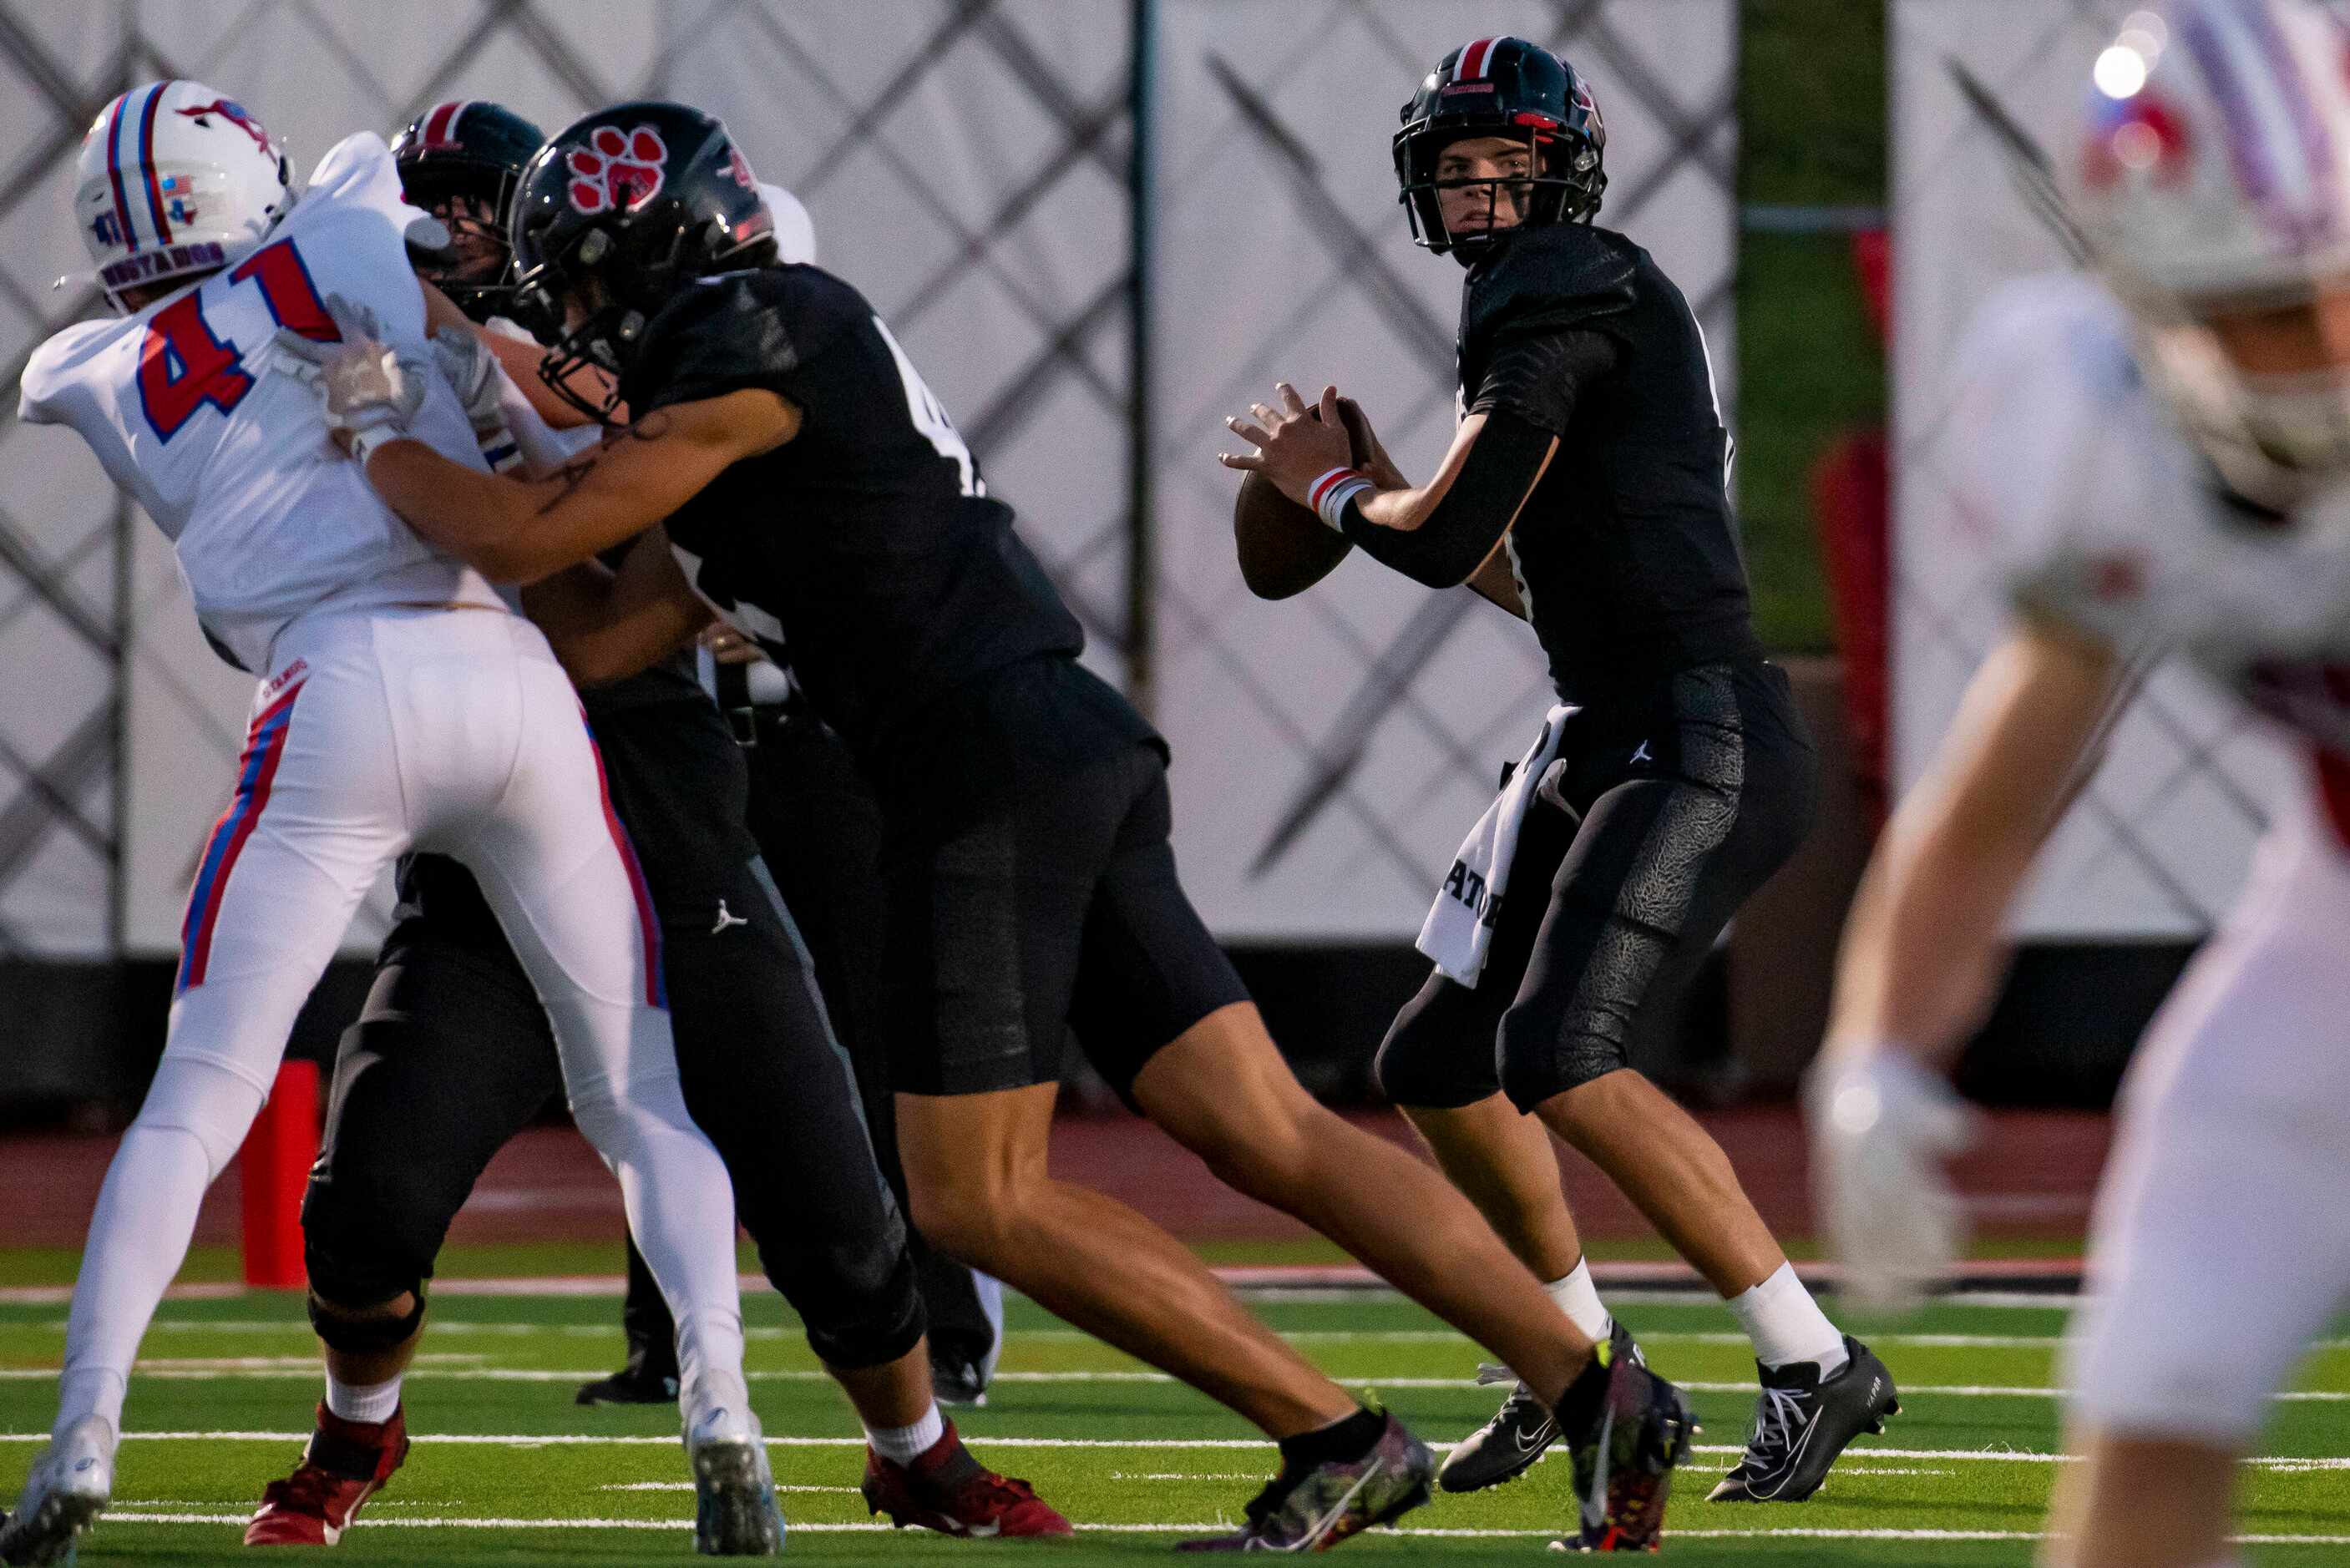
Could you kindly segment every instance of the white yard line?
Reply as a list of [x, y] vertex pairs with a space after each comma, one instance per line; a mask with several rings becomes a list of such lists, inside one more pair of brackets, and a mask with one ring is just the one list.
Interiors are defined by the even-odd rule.
[[[1270, 1445], [1263, 1438], [1162, 1438], [1111, 1439], [1022, 1437], [975, 1434], [986, 1448], [1089, 1450], [1266, 1450]], [[676, 1437], [631, 1434], [457, 1434], [413, 1433], [412, 1443], [526, 1448], [566, 1446], [675, 1447]], [[2053, 1464], [2072, 1462], [2072, 1456], [2031, 1450], [1908, 1449], [1868, 1445], [1846, 1450], [1856, 1459], [1932, 1462]], [[131, 1431], [123, 1434], [124, 1440], [301, 1442], [312, 1435], [306, 1430]], [[2245, 1460], [2253, 1467], [2286, 1473], [2350, 1470], [2350, 1457], [2278, 1456]], [[764, 1440], [771, 1449], [863, 1449], [864, 1437], [768, 1436]], [[46, 1432], [0, 1433], [0, 1444], [46, 1443]], [[1742, 1445], [1693, 1445], [1696, 1454], [1731, 1456], [1744, 1453]], [[1441, 1452], [1455, 1445], [1437, 1441], [1428, 1446]]]
[[[321, 1376], [317, 1362], [306, 1356], [213, 1358], [145, 1358], [135, 1365], [138, 1377], [163, 1381], [268, 1380], [306, 1381]], [[421, 1357], [407, 1376], [413, 1380], [558, 1384], [596, 1377], [602, 1368], [508, 1368], [479, 1366], [482, 1356], [452, 1355]], [[1145, 1369], [999, 1370], [992, 1381], [1005, 1385], [1173, 1385], [1170, 1375]], [[1902, 1393], [1915, 1396], [2052, 1399], [2066, 1397], [2068, 1390], [2043, 1386], [1903, 1384]], [[1466, 1390], [1482, 1386], [1475, 1378], [1347, 1374], [1342, 1380], [1380, 1388], [1411, 1390]], [[816, 1369], [771, 1369], [746, 1372], [748, 1381], [800, 1384], [827, 1383], [831, 1374]], [[1680, 1380], [1678, 1386], [1689, 1392], [1706, 1394], [1748, 1394], [1756, 1386], [1752, 1381]], [[2283, 1392], [2272, 1397], [2280, 1402], [2350, 1403], [2350, 1391], [2306, 1390]], [[0, 1367], [0, 1382], [54, 1379], [56, 1370], [39, 1367]]]
[[[697, 1489], [691, 1481], [648, 1481], [644, 1482], [602, 1484], [595, 1489], [600, 1491], [627, 1492], [672, 1492], [693, 1493]], [[773, 1490], [779, 1493], [861, 1496], [860, 1488], [851, 1487], [777, 1483]]]
[[[434, 1318], [427, 1325], [431, 1334], [528, 1338], [564, 1337], [620, 1342], [619, 1323], [601, 1324], [452, 1321]], [[2032, 1335], [1885, 1333], [1864, 1336], [1876, 1348], [2054, 1350], [2064, 1343], [2063, 1335]], [[1475, 1349], [1465, 1337], [1451, 1330], [1411, 1329], [1404, 1330], [1280, 1330], [1280, 1337], [1297, 1344], [1457, 1345], [1471, 1355]], [[150, 1332], [185, 1334], [290, 1334], [308, 1338], [309, 1329], [302, 1320], [158, 1320], [151, 1324]], [[1744, 1348], [1750, 1341], [1740, 1333], [1688, 1331], [1640, 1334], [1642, 1345], [1699, 1345]], [[1007, 1334], [1008, 1343], [1098, 1344], [1095, 1337], [1075, 1329], [1015, 1327]], [[747, 1340], [794, 1343], [805, 1337], [799, 1328], [756, 1324], [744, 1329]], [[62, 1334], [66, 1319], [50, 1318], [25, 1324], [0, 1324], [0, 1333], [21, 1328]], [[2350, 1350], [2350, 1337], [2332, 1337], [2314, 1342], [2314, 1350]]]
[[[2033, 1542], [2048, 1538], [2043, 1532], [1884, 1528], [1795, 1528], [1738, 1530], [1667, 1530], [1667, 1538], [1685, 1540], [1762, 1540], [1790, 1539], [1905, 1542]], [[534, 1529], [636, 1530], [681, 1532], [690, 1527], [684, 1521], [619, 1519], [459, 1517], [383, 1517], [366, 1520], [365, 1528]], [[1405, 1528], [1391, 1532], [1407, 1537], [1464, 1539], [1537, 1539], [1558, 1536], [1558, 1530], [1431, 1528]], [[1200, 1534], [1229, 1533], [1234, 1527], [1231, 1522], [1080, 1525], [1080, 1533]], [[188, 1524], [241, 1525], [250, 1521], [247, 1514], [143, 1513], [124, 1510], [105, 1514], [108, 1521]], [[2238, 1544], [2350, 1546], [2350, 1535], [2270, 1534], [2235, 1536]], [[879, 1532], [894, 1527], [879, 1522], [791, 1522], [789, 1532], [823, 1533]]]
[[[626, 1282], [621, 1276], [560, 1276], [436, 1280], [432, 1290], [435, 1297], [621, 1298]], [[1267, 1282], [1262, 1269], [1217, 1269], [1243, 1301], [1277, 1304], [1344, 1304], [1351, 1306], [1400, 1303], [1404, 1298], [1387, 1287]], [[2070, 1308], [2078, 1299], [2075, 1293], [2054, 1291], [1953, 1292], [1937, 1299], [1946, 1304], [1966, 1307], [2042, 1310]], [[1720, 1306], [1720, 1297], [1703, 1288], [1648, 1288], [1631, 1283], [1612, 1285], [1603, 1277], [1601, 1289], [1638, 1304]], [[0, 1287], [0, 1306], [66, 1305], [71, 1301], [71, 1285]], [[167, 1301], [236, 1300], [252, 1293], [238, 1283], [173, 1284], [166, 1293]], [[739, 1275], [739, 1288], [747, 1294], [765, 1294], [771, 1289], [762, 1275]]]

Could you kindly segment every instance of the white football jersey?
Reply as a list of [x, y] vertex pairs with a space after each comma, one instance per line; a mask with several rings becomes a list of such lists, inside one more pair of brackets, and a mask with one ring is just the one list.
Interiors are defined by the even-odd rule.
[[[282, 326], [327, 340], [336, 334], [322, 302], [331, 293], [372, 309], [389, 343], [421, 356], [426, 348], [422, 296], [405, 249], [406, 226], [421, 214], [403, 202], [397, 172], [381, 138], [362, 132], [341, 141], [322, 159], [300, 201], [250, 257], [129, 317], [81, 323], [57, 334], [34, 353], [22, 379], [21, 420], [70, 425], [92, 446], [109, 474], [171, 537], [206, 634], [243, 669], [266, 670], [272, 639], [289, 620], [328, 599], [500, 604], [485, 580], [423, 543], [371, 492], [360, 470], [328, 441], [317, 391], [266, 367], [269, 340]], [[481, 468], [474, 435], [452, 390], [434, 374], [411, 432], [451, 459]]]
[[2241, 694], [2346, 758], [2350, 756], [2350, 700], [2307, 696], [2350, 686], [2327, 672], [2350, 663], [2350, 484], [2334, 489], [2302, 508], [2289, 524], [2232, 499], [2138, 369], [2127, 312], [2099, 283], [2076, 274], [2022, 279], [1994, 295], [1971, 327], [1958, 358], [1960, 397], [1950, 410], [1955, 472], [1911, 478], [1910, 483], [1950, 482], [1963, 526], [1974, 530], [2017, 604], [2097, 636], [2129, 659], [2178, 651]]

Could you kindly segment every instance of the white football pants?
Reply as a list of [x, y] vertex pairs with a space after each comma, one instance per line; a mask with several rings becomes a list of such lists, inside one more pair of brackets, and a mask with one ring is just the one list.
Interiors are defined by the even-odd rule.
[[2271, 1397], [2350, 1291], [2350, 853], [2310, 792], [2296, 792], [2261, 844], [2246, 894], [2165, 1004], [2124, 1084], [2117, 1141], [2099, 1193], [2089, 1249], [2093, 1294], [2077, 1319], [2067, 1355], [2074, 1418], [2109, 1433], [2183, 1439], [2241, 1451], [2265, 1424]]
[[606, 796], [600, 763], [572, 687], [536, 628], [504, 611], [375, 609], [315, 611], [282, 632], [259, 691], [233, 801], [205, 846], [190, 900], [166, 1046], [155, 1078], [109, 1170], [93, 1218], [69, 1315], [58, 1431], [92, 1411], [119, 1424], [125, 1383], [140, 1341], [191, 1240], [202, 1194], [235, 1152], [269, 1091], [296, 1013], [337, 949], [356, 907], [384, 867], [411, 847], [449, 854], [472, 868], [548, 1011], [576, 1121], [619, 1179], [631, 1227], [675, 1314], [687, 1416], [712, 1403], [743, 1408], [732, 1189], [717, 1154], [689, 1117], [680, 1091], [659, 961], [659, 929], [632, 851]]

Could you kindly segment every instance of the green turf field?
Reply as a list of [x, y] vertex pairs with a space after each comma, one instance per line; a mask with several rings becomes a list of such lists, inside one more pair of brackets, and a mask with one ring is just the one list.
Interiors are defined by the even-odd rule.
[[[1667, 1552], [1685, 1564], [2027, 1563], [2053, 1475], [2057, 1409], [2048, 1394], [2059, 1311], [1951, 1304], [1874, 1335], [1904, 1389], [1905, 1411], [1883, 1439], [1862, 1439], [1819, 1499], [1800, 1507], [1711, 1507], [1699, 1501], [1742, 1438], [1752, 1366], [1717, 1308], [1627, 1302], [1624, 1314], [1659, 1367], [1691, 1386], [1708, 1429], [1671, 1513]], [[407, 1399], [417, 1447], [406, 1468], [338, 1551], [340, 1563], [421, 1564], [638, 1563], [690, 1558], [691, 1499], [670, 1413], [575, 1407], [574, 1382], [613, 1365], [620, 1345], [611, 1297], [443, 1296]], [[815, 1366], [775, 1297], [748, 1298], [754, 1385], [791, 1526], [787, 1552], [801, 1563], [902, 1563], [1023, 1552], [1066, 1564], [1154, 1559], [1181, 1535], [1233, 1517], [1269, 1465], [1270, 1450], [1232, 1417], [1018, 1303], [994, 1402], [962, 1417], [966, 1435], [999, 1468], [1025, 1476], [1085, 1529], [1076, 1543], [968, 1543], [873, 1528], [853, 1490], [862, 1455], [852, 1414]], [[117, 1509], [83, 1550], [82, 1562], [200, 1564], [245, 1562], [238, 1530], [264, 1482], [288, 1468], [307, 1428], [318, 1376], [297, 1297], [257, 1295], [166, 1303], [130, 1394]], [[1386, 1298], [1336, 1295], [1263, 1303], [1266, 1316], [1347, 1386], [1375, 1392], [1433, 1442], [1458, 1438], [1491, 1413], [1494, 1391], [1471, 1387], [1476, 1352], [1416, 1309]], [[2248, 1480], [2252, 1562], [2313, 1565], [2350, 1560], [2350, 1339], [2328, 1344], [2302, 1371]], [[1535, 1562], [1570, 1512], [1566, 1466], [1555, 1459], [1499, 1492], [1439, 1502], [1344, 1549], [1362, 1561]], [[56, 1305], [0, 1305], [0, 1487], [12, 1501], [51, 1413], [64, 1312]]]

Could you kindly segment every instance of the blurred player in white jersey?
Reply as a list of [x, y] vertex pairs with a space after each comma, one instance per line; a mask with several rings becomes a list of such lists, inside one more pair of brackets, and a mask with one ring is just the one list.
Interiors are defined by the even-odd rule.
[[[477, 574], [424, 545], [384, 506], [329, 443], [315, 391], [272, 369], [284, 333], [323, 345], [361, 327], [388, 347], [359, 372], [411, 412], [408, 431], [478, 471], [476, 421], [433, 365], [427, 333], [464, 320], [415, 278], [405, 243], [415, 222], [383, 141], [369, 134], [345, 140], [297, 186], [276, 141], [244, 109], [199, 83], [170, 81], [137, 87], [104, 109], [83, 144], [75, 206], [117, 318], [69, 327], [36, 351], [23, 376], [23, 420], [70, 425], [173, 542], [204, 632], [222, 655], [262, 680], [233, 802], [206, 845], [191, 897], [164, 1057], [101, 1190], [75, 1291], [54, 1439], [0, 1535], [0, 1561], [53, 1563], [109, 1501], [127, 1375], [154, 1307], [183, 1257], [203, 1193], [236, 1148], [269, 1089], [293, 1020], [377, 875], [409, 847], [441, 849], [470, 866], [548, 1007], [575, 1116], [620, 1179], [633, 1226], [677, 1315], [688, 1444], [701, 1493], [700, 1543], [706, 1552], [772, 1552], [781, 1535], [763, 1447], [743, 1382], [731, 1193], [717, 1156], [688, 1116], [678, 1085], [655, 927], [632, 852], [612, 815], [575, 695], [543, 638]], [[421, 1303], [407, 1299], [384, 1324], [400, 1338]]]
[[2213, 1568], [2234, 1562], [2229, 1533], [2234, 1473], [2290, 1369], [2350, 1285], [2350, 31], [2339, 13], [2309, 0], [2195, 0], [2133, 30], [2101, 61], [2078, 193], [2098, 273], [2012, 284], [1988, 306], [1960, 358], [1958, 496], [2002, 554], [2018, 616], [1979, 673], [1936, 763], [1898, 814], [1866, 875], [1842, 952], [1828, 1050], [1810, 1085], [1815, 1164], [1835, 1241], [1864, 1289], [1899, 1297], [1937, 1273], [1955, 1248], [1955, 1204], [1936, 1162], [1967, 1140], [1967, 1118], [1940, 1074], [1988, 1005], [2002, 967], [2002, 923], [2045, 837], [2089, 768], [2129, 670], [2175, 649], [2299, 732], [2310, 778], [2276, 810], [2241, 901], [2166, 1004], [2124, 1086], [2119, 1136], [2095, 1214], [2091, 1296], [2068, 1352], [2069, 1444], [2086, 1462], [2064, 1470], [2044, 1560], [2065, 1568]]

